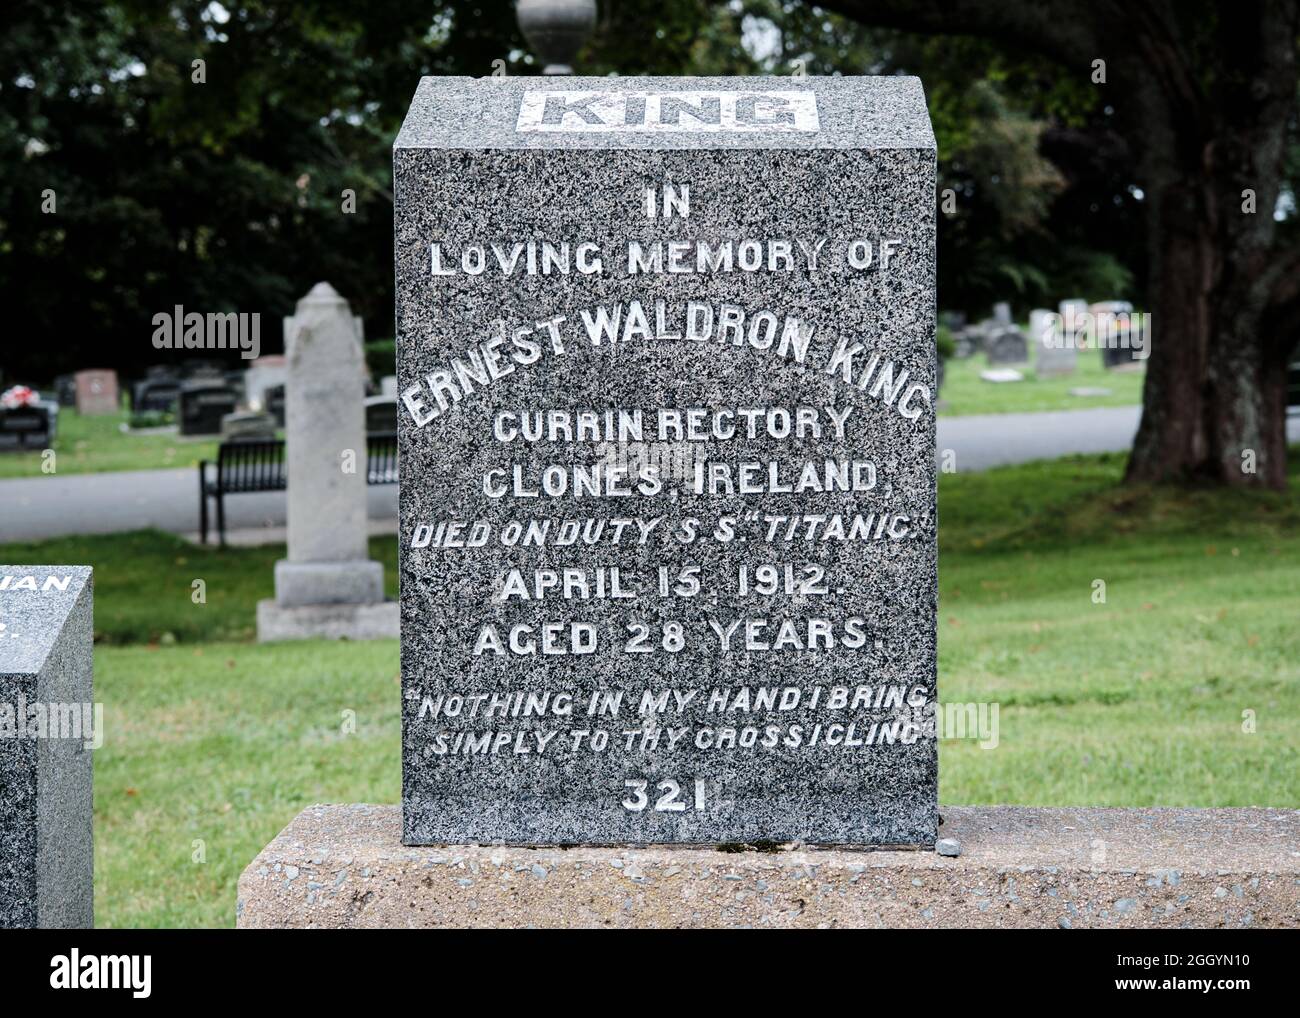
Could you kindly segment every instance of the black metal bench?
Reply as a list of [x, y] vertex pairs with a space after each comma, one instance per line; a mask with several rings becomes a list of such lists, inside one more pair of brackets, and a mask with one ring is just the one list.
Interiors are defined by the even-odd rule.
[[[287, 490], [287, 470], [285, 462], [285, 443], [279, 440], [226, 441], [220, 445], [215, 463], [206, 460], [199, 462], [200, 524], [201, 543], [206, 544], [209, 527], [208, 499], [215, 499], [216, 523], [220, 545], [225, 546], [224, 499], [225, 495]], [[367, 436], [367, 485], [396, 484], [398, 479], [397, 437], [392, 433], [372, 433]]]

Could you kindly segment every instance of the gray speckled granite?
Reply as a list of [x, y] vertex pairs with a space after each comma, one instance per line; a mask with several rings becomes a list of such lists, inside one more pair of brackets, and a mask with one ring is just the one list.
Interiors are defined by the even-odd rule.
[[0, 928], [90, 928], [93, 924], [92, 768], [88, 737], [50, 737], [58, 728], [45, 726], [43, 737], [33, 737], [35, 719], [55, 705], [83, 706], [92, 702], [92, 647], [93, 637], [91, 568], [78, 566], [0, 565]]
[[[701, 843], [764, 841], [931, 846], [936, 835], [937, 749], [924, 713], [935, 698], [936, 528], [934, 460], [935, 154], [920, 85], [916, 79], [580, 79], [423, 79], [395, 148], [397, 317], [401, 483], [400, 553], [403, 714], [403, 839], [408, 843]], [[518, 466], [527, 489], [547, 466], [589, 468], [610, 450], [589, 441], [500, 442], [493, 434], [498, 412], [641, 410], [650, 444], [661, 409], [815, 409], [823, 433], [675, 443], [671, 452], [731, 465], [776, 463], [780, 472], [827, 460], [873, 463], [876, 486], [853, 492], [695, 493], [688, 474], [629, 497], [488, 497], [484, 475]], [[518, 131], [524, 92], [553, 89], [659, 96], [686, 91], [740, 96], [776, 88], [815, 94], [818, 130]], [[761, 271], [627, 274], [627, 242], [731, 243], [738, 262], [741, 242], [827, 238], [815, 269], [778, 258]], [[660, 338], [679, 330], [688, 301], [742, 308], [748, 323], [763, 310], [814, 329], [803, 361], [744, 344]], [[617, 568], [636, 599], [498, 599], [513, 568], [530, 585], [538, 570]], [[588, 624], [598, 643], [595, 654], [474, 654], [487, 624], [504, 638], [514, 626]], [[529, 241], [597, 245], [603, 271], [560, 273], [502, 272], [491, 249]], [[490, 718], [432, 713], [440, 703], [515, 693], [573, 697], [570, 716]], [[825, 592], [740, 595], [740, 570], [769, 562], [824, 569]], [[793, 514], [872, 520], [865, 539], [773, 540], [762, 518]], [[506, 546], [510, 522], [603, 521], [602, 540], [591, 546]], [[502, 377], [459, 386], [437, 418], [429, 376], [474, 348], [479, 359], [501, 355]], [[640, 300], [652, 332], [591, 343], [580, 312]], [[798, 634], [784, 650], [722, 650], [715, 629], [737, 620], [769, 620], [760, 642], [771, 642], [785, 619]], [[623, 732], [642, 731], [641, 697], [672, 689], [695, 699], [655, 716], [660, 745], [628, 751]], [[413, 547], [413, 539], [450, 521], [482, 521], [488, 539], [482, 547]], [[733, 699], [742, 691], [799, 689], [798, 706], [709, 710], [715, 690]], [[646, 189], [667, 183], [690, 186], [689, 217], [647, 219]], [[891, 400], [856, 385], [874, 352], [917, 392]], [[679, 652], [628, 653], [629, 625], [649, 625], [659, 648], [668, 622], [682, 623], [686, 644]], [[657, 568], [697, 568], [703, 590], [695, 597], [660, 597]], [[663, 519], [644, 544], [610, 541], [615, 519]], [[595, 690], [624, 695], [618, 716], [586, 716]], [[511, 362], [514, 329], [543, 344], [534, 363]], [[836, 646], [805, 649], [811, 619], [827, 620]], [[758, 745], [711, 748], [722, 729], [757, 732]], [[912, 741], [878, 744], [879, 727], [920, 723]], [[484, 244], [487, 271], [461, 272], [460, 251]], [[853, 269], [848, 256], [853, 239], [873, 241], [873, 264]], [[871, 687], [869, 703], [834, 707], [835, 690]], [[575, 731], [609, 732], [604, 750], [574, 749]], [[873, 702], [880, 687], [904, 691], [916, 707]], [[455, 752], [487, 732], [497, 753]], [[536, 323], [558, 316], [562, 354]], [[833, 358], [841, 342], [854, 351], [845, 380]], [[723, 517], [735, 517], [735, 540], [715, 539]], [[848, 410], [845, 437], [834, 435], [829, 414]], [[700, 520], [693, 543], [674, 536], [691, 518]], [[844, 645], [854, 618], [866, 635], [860, 646]], [[888, 268], [881, 270], [881, 240], [896, 242]], [[432, 244], [438, 245], [444, 275], [432, 276]], [[884, 513], [898, 537], [876, 537]], [[664, 301], [665, 329], [656, 328], [657, 301]]]

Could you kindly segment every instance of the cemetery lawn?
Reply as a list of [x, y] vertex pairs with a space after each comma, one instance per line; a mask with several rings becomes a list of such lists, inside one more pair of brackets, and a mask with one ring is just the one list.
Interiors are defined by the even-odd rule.
[[[1084, 350], [1078, 353], [1076, 373], [1068, 376], [1039, 380], [1030, 369], [1020, 369], [1025, 376], [1023, 381], [1012, 383], [990, 383], [980, 379], [980, 372], [989, 368], [986, 356], [980, 354], [961, 360], [950, 358], [945, 365], [945, 378], [940, 394], [940, 416], [949, 416], [1070, 410], [1100, 407], [1138, 405], [1141, 401], [1144, 371], [1109, 371], [1102, 367], [1100, 351]], [[1069, 391], [1074, 388], [1103, 388], [1111, 390], [1107, 396], [1072, 396]]]
[[[52, 446], [56, 454], [55, 467], [58, 474], [89, 473], [193, 467], [202, 459], [215, 459], [218, 442], [211, 438], [182, 438], [173, 430], [163, 433], [123, 433], [118, 426], [127, 421], [129, 415], [125, 412], [112, 415], [81, 416], [73, 409], [64, 407], [59, 416], [57, 436]], [[0, 479], [43, 475], [43, 450], [8, 452], [0, 455]]]
[[[947, 739], [940, 745], [942, 804], [1300, 807], [1300, 449], [1294, 449], [1290, 495], [1118, 488], [1124, 455], [1076, 457], [940, 479], [940, 689], [943, 703], [998, 703], [998, 746], [982, 750], [970, 739]], [[95, 698], [105, 705], [106, 742], [95, 758], [96, 916], [104, 926], [232, 926], [238, 873], [300, 809], [315, 802], [398, 801], [401, 787], [397, 642], [252, 644], [254, 601], [271, 593], [271, 565], [282, 547], [207, 550], [152, 532], [0, 546], [1, 561], [90, 563], [95, 566]], [[395, 539], [370, 542], [393, 589]], [[207, 604], [191, 603], [193, 579], [206, 579]]]

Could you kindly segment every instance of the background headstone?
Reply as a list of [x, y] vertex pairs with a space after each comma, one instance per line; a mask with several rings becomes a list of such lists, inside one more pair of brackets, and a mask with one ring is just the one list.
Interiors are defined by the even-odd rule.
[[393, 397], [380, 395], [366, 398], [364, 402], [365, 418], [365, 429], [367, 433], [394, 434], [397, 428], [397, 400]]
[[287, 375], [286, 358], [282, 355], [265, 355], [254, 360], [245, 373], [244, 390], [248, 404], [252, 409], [268, 410], [266, 393], [270, 388], [284, 385]]
[[1076, 368], [1077, 352], [1074, 347], [1065, 345], [1058, 314], [1046, 309], [1035, 309], [1030, 312], [1029, 325], [1029, 343], [1033, 347], [1035, 372], [1039, 378], [1057, 377], [1074, 373]]
[[157, 378], [143, 380], [135, 388], [133, 406], [134, 412], [175, 412], [181, 389], [179, 380], [167, 378]]
[[1086, 344], [1085, 328], [1089, 309], [1087, 301], [1081, 298], [1068, 298], [1059, 302], [1058, 311], [1061, 317], [1063, 334], [1066, 346], [1073, 346], [1076, 350], [1084, 348]]
[[93, 637], [91, 569], [80, 566], [0, 565], [0, 900], [0, 928], [88, 928], [93, 926], [92, 750], [97, 732], [92, 691], [92, 643]]
[[356, 321], [344, 299], [327, 283], [319, 283], [298, 303], [289, 334], [286, 435], [288, 557], [275, 564], [275, 601], [261, 601], [258, 610], [259, 640], [329, 636], [360, 638], [396, 635], [396, 607], [383, 601], [383, 565], [368, 558], [367, 499], [367, 453], [364, 407], [365, 372]]
[[120, 409], [117, 373], [111, 370], [85, 370], [75, 374], [76, 400], [77, 413], [85, 415], [116, 414]]
[[277, 424], [272, 415], [258, 411], [243, 411], [227, 414], [222, 418], [220, 428], [222, 441], [257, 440], [272, 440], [276, 438]]
[[986, 352], [989, 365], [1020, 364], [1027, 363], [1029, 359], [1028, 348], [1024, 334], [1015, 325], [1006, 327], [997, 327], [986, 340]]
[[284, 427], [286, 418], [286, 387], [282, 384], [269, 387], [263, 391], [263, 409], [275, 419], [279, 427]]
[[[935, 149], [919, 80], [897, 78], [422, 79], [395, 148], [403, 717], [403, 832], [406, 842], [633, 843], [788, 841], [929, 846], [937, 834], [935, 735], [921, 720], [935, 699]], [[825, 490], [827, 463], [859, 479]], [[659, 266], [629, 276], [635, 245]], [[733, 272], [710, 259], [729, 243]], [[582, 413], [588, 435], [564, 431]], [[742, 409], [760, 410], [750, 434]], [[801, 436], [785, 429], [802, 414]]]
[[208, 379], [199, 379], [182, 383], [179, 395], [177, 412], [180, 435], [208, 435], [220, 433], [223, 417], [234, 412], [238, 404], [238, 394], [219, 375]]
[[52, 440], [52, 413], [49, 407], [35, 404], [10, 408], [0, 407], [0, 451], [46, 449]]
[[65, 374], [54, 377], [54, 386], [57, 402], [62, 406], [75, 406], [76, 400], [76, 389], [75, 374]]

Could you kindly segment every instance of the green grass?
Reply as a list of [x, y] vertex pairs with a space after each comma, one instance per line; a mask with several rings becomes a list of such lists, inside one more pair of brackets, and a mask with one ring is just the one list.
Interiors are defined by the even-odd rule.
[[[949, 359], [945, 366], [945, 379], [940, 394], [940, 415], [947, 416], [1065, 410], [1140, 404], [1144, 375], [1143, 371], [1108, 371], [1101, 366], [1101, 352], [1094, 350], [1078, 351], [1076, 372], [1069, 376], [1039, 380], [1030, 369], [1021, 368], [1025, 380], [1015, 383], [990, 383], [979, 378], [980, 372], [989, 368], [986, 356], [979, 354], [963, 360]], [[1079, 387], [1111, 389], [1110, 395], [1080, 397], [1070, 395], [1069, 389]]]
[[[96, 919], [99, 926], [230, 926], [234, 923], [236, 882], [244, 866], [304, 805], [322, 801], [396, 801], [400, 798], [398, 649], [396, 641], [333, 644], [321, 643], [266, 645], [215, 643], [193, 648], [122, 647], [96, 653], [96, 699], [104, 702], [105, 743], [95, 756]], [[345, 711], [353, 712], [355, 731], [344, 732]]]
[[[124, 534], [60, 538], [36, 542], [0, 545], [0, 558], [7, 562], [88, 564], [94, 567], [94, 617], [96, 642], [102, 645], [139, 643], [188, 644], [212, 640], [252, 640], [256, 634], [255, 602], [274, 596], [273, 569], [275, 561], [285, 557], [284, 545], [222, 548], [192, 544], [175, 535], [147, 529]], [[385, 565], [386, 596], [396, 597], [396, 537], [373, 537], [369, 543], [371, 557]], [[195, 580], [202, 580], [204, 603], [196, 602]]]
[[[943, 480], [940, 491], [940, 689], [943, 702], [998, 702], [1001, 742], [996, 750], [981, 750], [971, 741], [946, 741], [941, 749], [941, 798], [943, 802], [1119, 806], [1300, 806], [1300, 506], [1294, 496], [1161, 489], [1130, 491], [1117, 488], [1123, 456], [1077, 458]], [[1256, 732], [1243, 732], [1243, 711], [1254, 711]], [[1094, 583], [1105, 582], [1105, 603], [1094, 602]]]
[[[942, 701], [999, 704], [999, 745], [985, 751], [969, 740], [941, 744], [941, 802], [1053, 805], [1300, 806], [1300, 501], [1294, 495], [1118, 488], [1125, 457], [1092, 455], [973, 474], [943, 475], [940, 484], [940, 687]], [[105, 704], [107, 740], [96, 756], [97, 916], [102, 925], [231, 925], [238, 872], [301, 808], [317, 801], [398, 801], [400, 782], [398, 647], [396, 642], [259, 645], [247, 642], [256, 599], [271, 592], [271, 565], [282, 548], [201, 550], [164, 535], [151, 533], [0, 547], [0, 560], [86, 562], [96, 565], [96, 698]], [[395, 541], [371, 541], [392, 586]], [[198, 575], [208, 580], [208, 604], [190, 604], [190, 582]], [[1242, 732], [1242, 711], [1254, 711], [1256, 732]], [[1106, 603], [1093, 603], [1095, 580], [1105, 580]], [[344, 711], [355, 711], [356, 732], [343, 733]], [[204, 862], [191, 861], [201, 840]]]
[[[216, 439], [181, 438], [174, 432], [155, 434], [123, 433], [119, 426], [129, 418], [127, 413], [97, 416], [81, 416], [72, 408], [63, 408], [59, 415], [57, 436], [52, 446], [55, 456], [53, 474], [68, 474], [192, 467], [202, 459], [215, 459], [217, 444]], [[47, 472], [42, 450], [0, 453], [0, 478], [40, 476]]]

